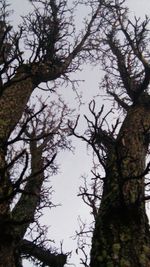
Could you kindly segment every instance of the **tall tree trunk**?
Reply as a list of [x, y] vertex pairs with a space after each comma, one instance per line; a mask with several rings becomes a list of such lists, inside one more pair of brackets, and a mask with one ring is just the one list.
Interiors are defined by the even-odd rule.
[[97, 218], [92, 242], [91, 259], [91, 267], [150, 267], [150, 236], [148, 220], [145, 209], [144, 196], [144, 185], [145, 163], [148, 146], [148, 133], [150, 125], [150, 104], [150, 97], [146, 94], [141, 100], [130, 108], [119, 132], [117, 139], [113, 147], [107, 152], [106, 174], [102, 199]]
[[[26, 186], [27, 191], [36, 191], [35, 197], [28, 197], [22, 194], [22, 197], [16, 206], [15, 213], [10, 211], [10, 202], [12, 201], [11, 197], [14, 189], [12, 183], [11, 178], [8, 171], [6, 157], [9, 138], [23, 114], [26, 105], [33, 91], [41, 82], [45, 82], [57, 79], [61, 74], [65, 72], [72, 59], [72, 58], [76, 56], [71, 54], [62, 66], [50, 65], [46, 62], [38, 62], [28, 65], [22, 65], [11, 80], [10, 80], [0, 88], [0, 164], [0, 267], [8, 266], [12, 267], [16, 266], [15, 261], [17, 256], [19, 243], [27, 229], [27, 228], [31, 221], [31, 217], [34, 218], [34, 213], [40, 197], [40, 192], [44, 177], [43, 172], [40, 172], [38, 176], [37, 183], [33, 184], [33, 179], [30, 178]], [[42, 165], [41, 150], [32, 161], [31, 166], [33, 174], [37, 172]], [[21, 218], [24, 221], [24, 217], [29, 216], [27, 220], [20, 225]], [[19, 217], [18, 220], [19, 226], [15, 217]], [[26, 214], [24, 214], [24, 210], [27, 210]], [[20, 202], [22, 206], [20, 208]]]
[[[13, 228], [11, 219], [10, 206], [11, 201], [10, 196], [13, 190], [7, 167], [6, 158], [7, 144], [9, 136], [18, 122], [21, 117], [26, 104], [33, 90], [33, 84], [31, 78], [26, 78], [26, 75], [22, 74], [22, 76], [16, 75], [16, 77], [11, 81], [9, 86], [5, 88], [0, 98], [0, 159], [0, 267], [8, 266], [13, 267], [15, 266], [15, 262], [14, 251], [15, 241], [13, 235]], [[17, 80], [22, 79], [23, 80]]]
[[0, 267], [16, 267], [14, 256], [14, 251], [12, 245], [8, 242], [9, 243], [5, 243], [5, 246], [3, 242], [3, 245], [0, 245]]

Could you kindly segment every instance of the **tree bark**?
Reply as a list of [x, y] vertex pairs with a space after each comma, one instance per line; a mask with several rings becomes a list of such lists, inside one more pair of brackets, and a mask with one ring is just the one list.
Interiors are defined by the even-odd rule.
[[0, 115], [0, 179], [0, 238], [0, 267], [8, 266], [13, 267], [15, 266], [14, 249], [15, 245], [15, 241], [13, 235], [13, 228], [11, 224], [10, 202], [11, 200], [9, 196], [13, 190], [8, 171], [7, 170], [7, 164], [5, 159], [6, 155], [7, 143], [9, 137], [11, 133], [21, 117], [25, 106], [30, 96], [33, 89], [33, 84], [30, 78], [21, 77], [24, 79], [18, 82], [14, 79], [10, 85], [4, 91], [0, 98], [0, 108], [1, 106]]
[[148, 135], [150, 124], [150, 96], [144, 93], [137, 102], [138, 103], [132, 105], [127, 113], [114, 145], [107, 153], [106, 174], [104, 182], [103, 196], [96, 221], [92, 242], [91, 259], [91, 267], [150, 267], [150, 236], [148, 220], [145, 209], [144, 196], [144, 176], [146, 168], [145, 164], [148, 147]]
[[7, 243], [7, 244], [0, 246], [0, 267], [7, 267], [5, 266], [12, 267], [16, 267], [14, 256], [14, 251], [12, 245], [11, 245]]
[[[12, 267], [21, 265], [15, 262], [15, 257], [19, 257], [18, 252], [18, 245], [26, 231], [30, 223], [34, 218], [34, 214], [37, 206], [40, 200], [41, 187], [44, 179], [44, 173], [40, 170], [45, 166], [42, 157], [42, 151], [35, 151], [40, 153], [36, 155], [31, 150], [31, 175], [25, 186], [24, 190], [31, 193], [31, 197], [23, 192], [12, 213], [10, 207], [14, 193], [13, 181], [9, 174], [6, 157], [9, 138], [22, 116], [26, 105], [34, 89], [42, 82], [46, 83], [57, 79], [69, 72], [74, 71], [79, 67], [81, 57], [80, 52], [84, 51], [87, 45], [86, 42], [91, 35], [95, 20], [99, 13], [102, 3], [99, 3], [97, 9], [93, 13], [84, 33], [79, 42], [74, 44], [74, 48], [69, 54], [70, 46], [66, 41], [70, 35], [67, 31], [70, 27], [70, 23], [68, 23], [68, 19], [72, 15], [72, 11], [69, 10], [66, 4], [61, 1], [57, 5], [56, 1], [50, 1], [46, 3], [43, 1], [39, 1], [43, 8], [41, 12], [34, 5], [35, 12], [24, 18], [22, 26], [18, 32], [7, 35], [12, 28], [6, 23], [6, 29], [2, 29], [1, 38], [0, 64], [2, 65], [0, 73], [0, 164], [0, 267]], [[31, 50], [29, 54], [28, 63], [24, 63], [24, 58], [21, 51], [20, 45], [21, 39]], [[5, 9], [8, 6], [2, 3], [2, 16], [1, 27], [9, 14]], [[8, 60], [6, 53], [8, 49], [1, 49], [7, 45], [7, 37], [11, 39], [9, 45], [12, 50], [8, 55]], [[28, 33], [30, 37], [33, 33], [33, 44], [28, 37]], [[67, 13], [70, 13], [69, 17], [64, 18]], [[71, 61], [76, 58], [77, 60], [75, 63]], [[40, 26], [34, 24], [38, 21]], [[32, 149], [35, 143], [32, 142]], [[52, 160], [54, 159], [54, 155], [52, 155]], [[82, 59], [86, 58], [86, 54]], [[47, 15], [45, 16], [45, 10]]]
[[[25, 234], [27, 227], [31, 221], [31, 216], [33, 220], [37, 202], [40, 196], [40, 188], [44, 179], [42, 171], [38, 176], [39, 177], [39, 184], [34, 184], [34, 192], [37, 185], [38, 189], [37, 196], [35, 193], [35, 197], [30, 198], [24, 194], [22, 198], [26, 200], [23, 205], [19, 210], [24, 218], [23, 212], [24, 213], [25, 202], [28, 204], [35, 204], [32, 206], [26, 207], [30, 216], [27, 221], [23, 219], [22, 224], [20, 224], [21, 217], [18, 221], [18, 226], [16, 227], [17, 222], [15, 214], [14, 218], [10, 210], [11, 197], [10, 197], [14, 189], [7, 168], [6, 156], [7, 150], [7, 143], [10, 135], [16, 126], [20, 119], [22, 115], [26, 105], [33, 91], [38, 84], [43, 81], [42, 79], [54, 79], [60, 75], [59, 71], [55, 73], [50, 71], [45, 78], [44, 74], [37, 78], [37, 84], [35, 81], [39, 71], [40, 67], [37, 62], [34, 66], [30, 65], [30, 74], [26, 71], [26, 67], [24, 66], [21, 67], [16, 74], [4, 87], [0, 96], [0, 267], [8, 266], [13, 267], [15, 266], [15, 248], [17, 247], [19, 239], [23, 237], [21, 233]], [[42, 159], [37, 156], [33, 159], [38, 161], [37, 169], [42, 168]], [[33, 177], [28, 185], [25, 187], [29, 187], [33, 182]], [[35, 168], [31, 171], [36, 172]], [[31, 203], [33, 199], [35, 203]], [[18, 205], [16, 208], [18, 213]], [[44, 63], [43, 66], [43, 73], [44, 71]], [[30, 190], [33, 189], [31, 186]], [[29, 210], [32, 209], [32, 212]]]

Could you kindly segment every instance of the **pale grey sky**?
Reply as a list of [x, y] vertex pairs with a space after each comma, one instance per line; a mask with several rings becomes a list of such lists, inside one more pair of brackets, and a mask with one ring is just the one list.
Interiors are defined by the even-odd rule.
[[[76, 246], [76, 242], [69, 238], [74, 235], [75, 231], [78, 227], [77, 222], [77, 218], [80, 214], [84, 220], [84, 218], [89, 218], [89, 211], [87, 207], [83, 204], [77, 196], [79, 184], [81, 183], [80, 176], [85, 173], [89, 174], [92, 165], [91, 161], [91, 157], [87, 155], [86, 146], [80, 141], [76, 140], [75, 143], [76, 151], [75, 156], [69, 152], [67, 152], [60, 154], [58, 162], [61, 164], [60, 173], [52, 178], [52, 182], [55, 192], [54, 197], [54, 201], [58, 203], [62, 203], [62, 206], [47, 212], [44, 217], [43, 220], [44, 223], [50, 226], [49, 233], [49, 239], [55, 239], [56, 243], [56, 247], [59, 246], [59, 242], [64, 239], [64, 251], [68, 251], [75, 250]], [[84, 101], [88, 102], [97, 94], [98, 90], [98, 86], [100, 74], [98, 68], [89, 68], [89, 66], [86, 66], [83, 72], [77, 75], [79, 79], [85, 79], [85, 82], [80, 84], [79, 90], [83, 91], [84, 95]], [[126, 2], [136, 16], [141, 16], [144, 14], [150, 15], [150, 0], [127, 0]], [[18, 24], [19, 14], [24, 14], [30, 10], [30, 5], [28, 0], [10, 0], [12, 7], [15, 11], [13, 17], [14, 23]], [[75, 95], [69, 87], [64, 89], [59, 89], [60, 94], [62, 92], [66, 101], [70, 103], [71, 107], [74, 102]], [[77, 256], [74, 252], [70, 261], [78, 266], [79, 262]], [[78, 15], [80, 18], [83, 16], [83, 12], [79, 11]], [[24, 267], [29, 267], [29, 263], [25, 263]], [[87, 110], [84, 106], [84, 110], [81, 112], [87, 112]], [[99, 101], [99, 107], [103, 104]]]

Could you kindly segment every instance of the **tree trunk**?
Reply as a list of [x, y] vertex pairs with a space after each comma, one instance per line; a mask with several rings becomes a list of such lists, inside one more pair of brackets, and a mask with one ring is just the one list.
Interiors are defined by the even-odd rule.
[[0, 97], [0, 108], [1, 106], [0, 115], [0, 267], [12, 267], [16, 266], [15, 263], [15, 242], [17, 243], [13, 234], [13, 228], [11, 215], [10, 210], [10, 204], [11, 200], [10, 196], [13, 189], [7, 168], [7, 163], [5, 158], [7, 151], [7, 142], [10, 135], [14, 128], [18, 122], [23, 112], [25, 106], [32, 92], [33, 88], [31, 78], [26, 79], [26, 77], [22, 77], [25, 79], [19, 81], [15, 77], [8, 87], [4, 89], [3, 93]]
[[150, 267], [150, 236], [148, 220], [145, 209], [144, 196], [144, 185], [145, 163], [148, 147], [148, 133], [150, 125], [150, 107], [148, 101], [150, 104], [150, 97], [146, 94], [138, 103], [133, 105], [129, 110], [120, 130], [114, 146], [107, 152], [106, 175], [104, 185], [102, 200], [97, 218], [92, 242], [91, 259], [91, 267]]
[[4, 246], [4, 243], [1, 247], [0, 245], [0, 267], [17, 267], [14, 260], [14, 254], [13, 254], [14, 252], [12, 248], [13, 247], [9, 245], [11, 244], [6, 244], [6, 246]]
[[9, 79], [8, 83], [4, 84], [2, 88], [0, 88], [1, 95], [0, 96], [0, 267], [10, 267], [19, 266], [19, 263], [16, 263], [16, 259], [19, 249], [19, 243], [26, 231], [28, 226], [34, 218], [34, 214], [39, 200], [41, 187], [44, 180], [44, 173], [40, 169], [43, 163], [42, 156], [42, 151], [34, 157], [31, 163], [31, 171], [34, 177], [36, 172], [41, 171], [36, 176], [37, 181], [35, 184], [32, 176], [26, 185], [25, 189], [33, 194], [33, 197], [23, 194], [16, 206], [15, 213], [10, 211], [10, 204], [12, 201], [12, 197], [14, 190], [12, 182], [9, 173], [6, 159], [8, 142], [11, 134], [20, 120], [29, 99], [32, 93], [39, 83], [54, 80], [64, 73], [70, 63], [69, 61], [63, 66], [51, 66], [46, 62], [38, 62], [28, 65], [22, 65], [12, 79]]
[[0, 267], [16, 267], [15, 260], [15, 239], [13, 231], [13, 227], [11, 223], [10, 217], [9, 215], [5, 213], [6, 214], [0, 214]]

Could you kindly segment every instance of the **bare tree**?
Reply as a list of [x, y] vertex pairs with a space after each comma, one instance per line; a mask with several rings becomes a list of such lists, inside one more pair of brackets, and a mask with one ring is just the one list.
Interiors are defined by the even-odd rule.
[[67, 121], [71, 114], [71, 112], [63, 102], [59, 100], [58, 104], [53, 101], [47, 106], [41, 101], [36, 100], [36, 105], [39, 101], [39, 110], [35, 111], [37, 105], [26, 107], [23, 116], [16, 129], [10, 137], [7, 146], [7, 164], [5, 167], [11, 178], [10, 184], [11, 189], [0, 203], [9, 202], [10, 206], [11, 219], [6, 217], [5, 222], [11, 229], [17, 241], [14, 254], [15, 262], [15, 266], [21, 266], [22, 257], [27, 258], [32, 258], [46, 266], [63, 266], [67, 259], [67, 254], [60, 253], [54, 248], [52, 248], [52, 241], [48, 240], [46, 236], [47, 230], [47, 226], [40, 226], [39, 219], [43, 214], [43, 209], [48, 208], [57, 207], [52, 202], [52, 196], [53, 190], [49, 180], [53, 175], [57, 174], [58, 168], [56, 161], [56, 156], [60, 150], [67, 149], [71, 149], [70, 141], [67, 137], [69, 133], [69, 129], [66, 127]]
[[62, 126], [65, 117], [66, 107], [63, 105], [59, 120], [55, 120], [53, 111], [47, 108], [47, 113], [44, 113], [44, 104], [40, 110], [33, 109], [27, 105], [33, 91], [37, 87], [51, 92], [55, 87], [49, 83], [60, 78], [67, 81], [69, 73], [77, 70], [86, 59], [89, 38], [96, 30], [94, 22], [97, 17], [101, 9], [101, 1], [91, 9], [91, 16], [89, 21], [85, 23], [85, 28], [79, 35], [75, 35], [75, 27], [73, 24], [73, 8], [67, 6], [67, 1], [58, 0], [36, 0], [30, 1], [32, 6], [33, 11], [23, 18], [23, 23], [19, 26], [16, 32], [9, 22], [9, 6], [5, 0], [1, 0], [0, 3], [0, 267], [7, 267], [21, 266], [21, 259], [22, 255], [37, 258], [43, 265], [54, 266], [63, 266], [66, 262], [66, 255], [62, 254], [52, 253], [51, 249], [45, 248], [40, 239], [31, 241], [23, 239], [27, 230], [32, 226], [29, 225], [35, 221], [36, 211], [44, 206], [52, 206], [46, 197], [48, 194], [48, 190], [44, 189], [43, 184], [49, 172], [52, 173], [56, 171], [55, 158], [58, 150], [70, 146], [65, 136], [69, 133], [66, 127]]
[[[150, 77], [149, 22], [149, 18], [146, 16], [143, 22], [140, 18], [129, 19], [128, 9], [125, 6], [125, 1], [117, 1], [105, 2], [107, 11], [101, 33], [101, 37], [100, 41], [95, 35], [93, 46], [95, 53], [91, 54], [91, 60], [100, 62], [105, 73], [101, 86], [108, 94], [108, 96], [114, 99], [114, 106], [117, 111], [114, 115], [118, 117], [112, 126], [113, 119], [104, 114], [103, 108], [98, 112], [96, 112], [94, 101], [90, 105], [90, 110], [95, 120], [86, 118], [88, 125], [88, 129], [83, 136], [78, 134], [76, 129], [77, 123], [71, 128], [74, 135], [87, 142], [92, 147], [97, 158], [105, 173], [103, 180], [103, 191], [98, 212], [95, 218], [95, 224], [92, 241], [91, 258], [90, 267], [110, 266], [114, 267], [118, 266], [125, 267], [137, 266], [142, 267], [150, 266], [150, 236], [148, 220], [145, 209], [145, 201], [150, 199], [148, 176], [150, 168], [149, 157], [150, 102], [149, 89]], [[89, 196], [85, 186], [82, 192], [82, 197], [88, 199], [88, 206], [89, 204]], [[114, 113], [110, 109], [110, 115]], [[121, 113], [121, 118], [117, 115]], [[94, 194], [90, 201], [94, 198]]]

